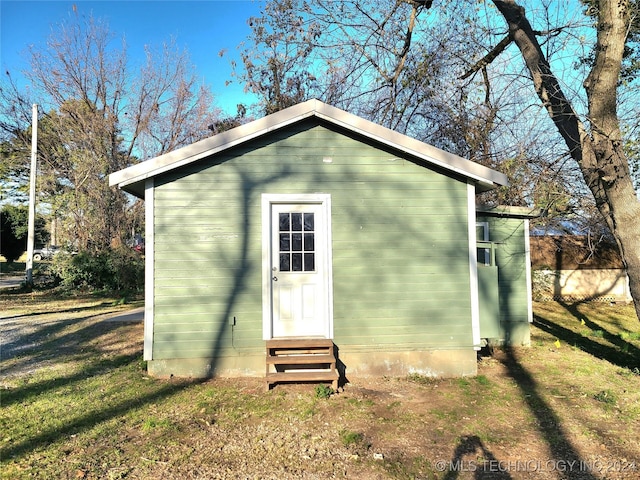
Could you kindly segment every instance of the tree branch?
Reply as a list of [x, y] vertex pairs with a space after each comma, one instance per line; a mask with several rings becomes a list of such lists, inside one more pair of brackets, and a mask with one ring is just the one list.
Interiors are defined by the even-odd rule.
[[399, 60], [392, 80], [395, 85], [404, 67], [408, 53], [410, 49], [413, 31], [414, 30], [418, 7], [414, 5], [412, 9], [407, 30], [405, 37], [405, 41], [401, 52], [398, 56]]
[[549, 64], [543, 53], [534, 31], [525, 15], [524, 9], [512, 0], [492, 0], [507, 22], [509, 29], [509, 35], [518, 47], [532, 78], [533, 84], [537, 94], [567, 145], [571, 155], [582, 167], [587, 159], [583, 159], [582, 141], [585, 139], [586, 133], [582, 124], [563, 91], [558, 80], [552, 72]]
[[491, 105], [491, 86], [490, 81], [486, 67], [483, 67], [482, 70], [483, 80], [485, 87], [485, 105], [486, 105], [490, 107]]
[[534, 30], [533, 33], [537, 36], [557, 36], [561, 34], [567, 26], [562, 26], [560, 27], [556, 27], [549, 30]]
[[504, 38], [486, 55], [482, 59], [477, 62], [468, 70], [463, 75], [458, 78], [464, 80], [468, 78], [484, 68], [492, 62], [501, 53], [502, 53], [511, 42], [512, 40], [511, 33]]

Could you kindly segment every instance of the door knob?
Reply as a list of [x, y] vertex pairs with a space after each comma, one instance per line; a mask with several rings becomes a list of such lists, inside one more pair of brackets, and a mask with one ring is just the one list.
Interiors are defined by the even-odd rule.
[[278, 281], [278, 278], [275, 276], [273, 276], [272, 279], [274, 281]]

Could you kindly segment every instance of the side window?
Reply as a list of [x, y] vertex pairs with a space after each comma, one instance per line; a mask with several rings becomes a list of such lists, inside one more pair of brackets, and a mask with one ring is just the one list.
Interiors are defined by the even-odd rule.
[[[480, 243], [483, 242], [489, 242], [489, 226], [488, 222], [476, 222], [476, 241]], [[490, 248], [479, 246], [477, 249], [477, 258], [478, 264], [486, 266], [491, 266], [491, 255]]]

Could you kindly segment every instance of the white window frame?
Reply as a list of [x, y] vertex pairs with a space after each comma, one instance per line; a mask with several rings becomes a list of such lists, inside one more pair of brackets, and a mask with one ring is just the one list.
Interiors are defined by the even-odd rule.
[[[482, 241], [488, 242], [490, 237], [489, 234], [489, 222], [476, 222], [476, 227], [483, 227], [483, 236]], [[481, 263], [486, 266], [491, 266], [491, 254], [490, 249], [484, 247], [484, 259]], [[480, 261], [480, 256], [477, 260]]]

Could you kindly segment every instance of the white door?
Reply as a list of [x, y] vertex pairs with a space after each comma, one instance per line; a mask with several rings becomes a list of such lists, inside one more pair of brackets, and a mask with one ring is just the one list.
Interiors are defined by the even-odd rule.
[[268, 280], [270, 301], [270, 334], [264, 336], [274, 338], [301, 337], [316, 337], [331, 338], [330, 317], [330, 273], [328, 247], [329, 238], [328, 231], [328, 212], [327, 205], [323, 203], [286, 203], [269, 203], [269, 225], [262, 225], [270, 230], [269, 243], [269, 252], [270, 276]]

